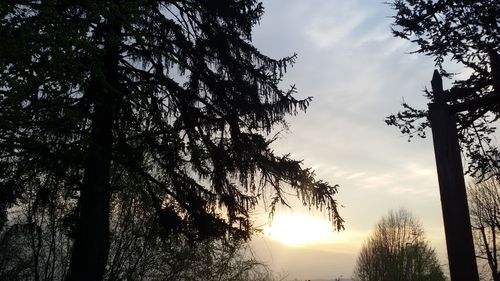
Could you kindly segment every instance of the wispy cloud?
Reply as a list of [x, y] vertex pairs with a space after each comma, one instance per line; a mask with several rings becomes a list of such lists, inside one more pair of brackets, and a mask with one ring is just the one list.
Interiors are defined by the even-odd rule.
[[[332, 1], [336, 3], [329, 5], [324, 5], [317, 15], [305, 25], [306, 33], [315, 45], [322, 48], [329, 47], [337, 43], [345, 41], [346, 37], [350, 37], [354, 32], [367, 18], [366, 12], [353, 5], [355, 1]], [[357, 13], [353, 13], [356, 9]]]

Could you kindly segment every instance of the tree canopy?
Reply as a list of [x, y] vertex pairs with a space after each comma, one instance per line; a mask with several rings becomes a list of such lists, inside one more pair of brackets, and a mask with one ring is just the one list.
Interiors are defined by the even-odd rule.
[[[395, 0], [390, 4], [395, 11], [393, 27], [393, 35], [408, 40], [416, 44], [419, 48], [413, 53], [420, 53], [433, 57], [442, 74], [447, 77], [453, 77], [455, 73], [447, 73], [445, 64], [449, 61], [457, 63], [464, 68], [463, 75], [467, 75], [465, 79], [455, 80], [451, 89], [445, 91], [446, 101], [450, 106], [465, 105], [470, 107], [458, 115], [458, 123], [459, 135], [462, 146], [469, 160], [467, 172], [473, 176], [481, 179], [489, 177], [496, 172], [499, 166], [497, 146], [494, 142], [495, 124], [499, 116], [500, 88], [500, 32], [498, 23], [500, 11], [500, 4], [496, 0], [479, 1], [447, 0], [431, 1], [419, 0], [415, 1], [405, 0]], [[427, 119], [427, 110], [417, 109], [403, 102], [403, 111], [389, 116], [386, 120], [387, 124], [396, 126], [405, 134], [411, 137], [416, 136], [425, 137], [429, 123]], [[479, 107], [473, 104], [480, 98], [484, 100], [483, 106]], [[432, 101], [430, 93], [426, 90], [426, 97]]]
[[422, 280], [435, 281], [444, 281], [445, 277], [438, 260], [435, 252], [426, 241], [422, 224], [410, 213], [406, 209], [401, 209], [397, 211], [391, 211], [387, 216], [382, 218], [377, 224], [374, 231], [362, 247], [357, 260], [354, 274], [359, 281], [392, 280], [418, 281]]
[[28, 193], [34, 193], [41, 207], [61, 197], [72, 202], [64, 217], [75, 240], [67, 280], [101, 280], [109, 249], [110, 200], [116, 192], [126, 189], [129, 196], [136, 197], [155, 208], [155, 217], [162, 226], [164, 235], [181, 233], [194, 240], [225, 235], [248, 238], [252, 230], [251, 211], [266, 195], [272, 213], [277, 204], [286, 204], [284, 189], [289, 188], [308, 206], [328, 210], [335, 229], [342, 229], [343, 221], [338, 213], [336, 198], [337, 186], [316, 179], [313, 171], [287, 155], [276, 155], [270, 146], [275, 137], [270, 133], [286, 124], [284, 116], [305, 110], [312, 98], [296, 99], [294, 87], [283, 91], [278, 85], [287, 68], [293, 64], [296, 55], [274, 60], [252, 46], [252, 27], [257, 24], [264, 11], [262, 4], [254, 0], [178, 1], [112, 0], [107, 1], [65, 0], [38, 1], [10, 0], [0, 2], [0, 152], [0, 196], [1, 226], [6, 222], [8, 209], [21, 203]]

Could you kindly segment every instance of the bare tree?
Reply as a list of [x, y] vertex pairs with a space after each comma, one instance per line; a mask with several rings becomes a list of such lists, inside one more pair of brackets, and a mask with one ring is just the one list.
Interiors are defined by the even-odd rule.
[[114, 200], [118, 202], [113, 205], [113, 213], [110, 255], [104, 280], [109, 281], [144, 280], [187, 281], [199, 280], [201, 276], [205, 281], [272, 281], [273, 275], [266, 265], [256, 259], [249, 244], [241, 240], [229, 237], [204, 240], [192, 240], [180, 235], [165, 235], [162, 225], [158, 224], [154, 218], [155, 209], [143, 204], [137, 198], [128, 198], [128, 201]]
[[404, 209], [396, 211], [390, 211], [388, 215], [380, 220], [376, 226], [373, 234], [371, 235], [363, 246], [357, 260], [354, 274], [357, 279], [361, 281], [392, 280], [434, 280], [438, 281], [445, 280], [444, 274], [440, 266], [435, 252], [426, 241], [422, 224], [408, 211]]
[[[205, 281], [271, 281], [280, 279], [266, 265], [258, 261], [252, 253], [251, 247], [243, 241], [229, 237], [196, 241], [192, 241], [185, 236], [166, 233], [164, 228], [154, 217], [155, 209], [139, 200], [122, 194], [114, 197], [111, 212], [111, 242], [110, 253], [105, 272], [104, 281], [121, 281], [138, 280], [191, 281], [198, 280], [202, 276]], [[73, 201], [62, 198], [47, 200], [48, 204], [42, 204], [43, 198], [35, 196], [25, 198], [25, 204], [15, 212], [10, 212], [11, 218], [0, 233], [0, 281], [15, 281], [19, 280], [32, 281], [64, 280], [68, 267], [69, 256], [72, 243], [71, 239], [72, 231], [65, 223], [65, 217], [72, 215], [69, 206]]]
[[9, 213], [11, 218], [0, 232], [0, 280], [12, 280], [41, 281], [60, 280], [66, 273], [71, 245], [70, 229], [64, 226], [66, 216], [75, 200], [67, 200], [60, 194], [52, 196], [43, 193], [27, 192], [27, 196], [23, 200], [23, 204]]
[[499, 269], [500, 247], [500, 184], [497, 178], [492, 177], [487, 181], [475, 184], [471, 184], [468, 186], [471, 223], [473, 229], [477, 259], [484, 261], [491, 274], [491, 280], [500, 281], [500, 267]]

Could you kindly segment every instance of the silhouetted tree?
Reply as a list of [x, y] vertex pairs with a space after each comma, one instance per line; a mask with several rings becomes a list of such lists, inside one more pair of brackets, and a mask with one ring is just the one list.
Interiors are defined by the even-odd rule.
[[471, 224], [474, 236], [475, 247], [478, 258], [486, 263], [492, 281], [500, 281], [500, 267], [499, 263], [500, 259], [500, 188], [497, 178], [493, 178], [485, 182], [469, 185], [468, 190], [468, 197], [470, 209]]
[[201, 279], [209, 281], [251, 281], [261, 277], [263, 281], [271, 281], [275, 274], [255, 258], [249, 243], [230, 237], [224, 237], [208, 239], [194, 243], [182, 235], [172, 235], [165, 237], [160, 233], [164, 230], [152, 216], [155, 210], [136, 199], [127, 197], [118, 200], [114, 200], [111, 224], [111, 239], [110, 256], [107, 266], [104, 280], [109, 281], [142, 280], [193, 281]]
[[[153, 208], [134, 198], [113, 196], [110, 223], [111, 227], [110, 252], [104, 276], [105, 281], [144, 280], [181, 280], [186, 281], [203, 279], [209, 281], [253, 281], [275, 281], [276, 275], [254, 257], [248, 243], [228, 237], [216, 238], [193, 243], [181, 235], [173, 235], [166, 237], [157, 234], [163, 230], [151, 214], [155, 212]], [[58, 218], [64, 211], [54, 212], [33, 211], [37, 208], [36, 198], [26, 198], [27, 202], [15, 214], [16, 219], [9, 222], [0, 234], [0, 281], [38, 281], [63, 280], [67, 270], [71, 243], [64, 226]], [[59, 202], [58, 207], [65, 205]]]
[[249, 213], [264, 195], [270, 196], [271, 211], [279, 204], [286, 204], [282, 189], [290, 186], [306, 205], [327, 209], [336, 229], [343, 227], [334, 197], [337, 187], [315, 179], [313, 172], [288, 156], [275, 155], [270, 147], [272, 130], [285, 124], [284, 116], [306, 109], [311, 98], [299, 100], [294, 97], [295, 89], [284, 91], [277, 87], [287, 67], [293, 63], [295, 56], [275, 60], [260, 53], [251, 43], [251, 31], [263, 13], [263, 6], [255, 0], [179, 1], [114, 0], [102, 1], [41, 1], [9, 0], [0, 2], [0, 151], [0, 223], [5, 223], [7, 209], [16, 205], [31, 189], [42, 204], [50, 202], [57, 193], [76, 203], [73, 212], [66, 218], [73, 230], [74, 242], [67, 280], [102, 280], [109, 249], [110, 198], [121, 188], [120, 179], [126, 179], [130, 196], [140, 198], [155, 208], [155, 216], [163, 226], [163, 234], [182, 233], [194, 240], [230, 234], [240, 238], [248, 238], [252, 228]]
[[374, 232], [363, 246], [358, 256], [354, 274], [357, 279], [361, 281], [392, 280], [411, 281], [413, 280], [444, 281], [445, 277], [435, 253], [428, 243], [425, 239], [423, 227], [408, 211], [401, 209], [395, 212], [391, 210], [387, 217], [382, 218], [376, 226]]
[[[500, 3], [494, 0], [455, 1], [451, 0], [427, 1], [393, 0], [390, 4], [397, 13], [394, 17], [393, 34], [398, 37], [408, 40], [418, 45], [418, 49], [414, 52], [432, 56], [443, 75], [450, 77], [454, 75], [446, 72], [443, 65], [447, 59], [464, 67], [464, 73], [471, 73], [466, 79], [454, 81], [452, 89], [445, 91], [447, 103], [451, 105], [459, 103], [472, 103], [480, 97], [486, 97], [486, 104], [479, 108], [475, 108], [458, 115], [458, 127], [461, 144], [469, 160], [467, 172], [481, 180], [489, 177], [498, 171], [499, 163], [498, 158], [499, 150], [492, 142], [496, 128], [493, 123], [499, 118], [500, 88], [500, 32], [498, 23], [500, 12]], [[427, 117], [427, 110], [414, 109], [411, 105], [403, 103], [404, 110], [387, 118], [387, 124], [397, 126], [404, 134], [408, 134], [411, 138], [416, 135], [424, 138], [429, 124]], [[430, 93], [426, 90], [426, 98], [431, 99]]]
[[71, 239], [64, 224], [64, 216], [72, 206], [61, 200], [55, 200], [42, 204], [34, 189], [28, 191], [17, 206], [9, 215], [12, 217], [0, 232], [0, 280], [11, 281], [23, 280], [28, 281], [38, 281], [63, 280], [68, 267], [71, 245]]

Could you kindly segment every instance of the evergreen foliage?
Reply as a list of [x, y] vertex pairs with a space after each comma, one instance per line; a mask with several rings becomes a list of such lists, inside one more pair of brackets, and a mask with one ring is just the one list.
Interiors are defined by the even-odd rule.
[[6, 223], [8, 211], [33, 194], [42, 209], [61, 198], [73, 206], [62, 215], [75, 240], [67, 280], [101, 280], [109, 249], [109, 222], [111, 197], [126, 187], [128, 196], [138, 198], [155, 209], [154, 217], [161, 224], [163, 235], [182, 234], [194, 241], [227, 235], [247, 239], [252, 231], [251, 210], [268, 195], [271, 213], [278, 204], [286, 204], [284, 189], [289, 188], [308, 206], [328, 210], [335, 229], [342, 229], [343, 222], [338, 213], [335, 197], [337, 187], [316, 179], [313, 171], [287, 155], [276, 155], [271, 148], [273, 130], [286, 125], [285, 116], [305, 110], [312, 98], [295, 99], [295, 87], [285, 91], [277, 87], [286, 69], [294, 63], [295, 55], [281, 59], [272, 59], [261, 53], [251, 43], [251, 31], [264, 12], [262, 4], [254, 0], [152, 1], [141, 0], [75, 1], [59, 0], [41, 1], [9, 0], [0, 2], [0, 152], [0, 226]]
[[[419, 48], [413, 53], [421, 53], [433, 57], [442, 74], [447, 77], [453, 77], [454, 73], [448, 73], [445, 69], [446, 60], [449, 60], [464, 67], [464, 73], [470, 73], [467, 78], [460, 80], [455, 80], [451, 89], [445, 91], [447, 103], [453, 107], [459, 103], [470, 107], [458, 116], [459, 137], [466, 156], [469, 160], [467, 172], [480, 180], [487, 178], [496, 172], [499, 166], [498, 155], [499, 151], [494, 141], [494, 136], [496, 129], [495, 123], [500, 115], [499, 105], [500, 101], [500, 35], [499, 19], [500, 11], [500, 3], [495, 0], [454, 1], [450, 0], [428, 1], [395, 0], [390, 3], [396, 13], [394, 17], [393, 32], [395, 36], [408, 40], [416, 44]], [[407, 103], [403, 103], [403, 111], [388, 117], [386, 123], [397, 127], [411, 138], [415, 136], [426, 137], [426, 129], [430, 126], [427, 116], [427, 110], [416, 109]], [[484, 106], [478, 108], [475, 104], [479, 98], [483, 98], [485, 102]], [[431, 93], [426, 90], [424, 95], [432, 102]], [[463, 110], [462, 105], [454, 107]]]

